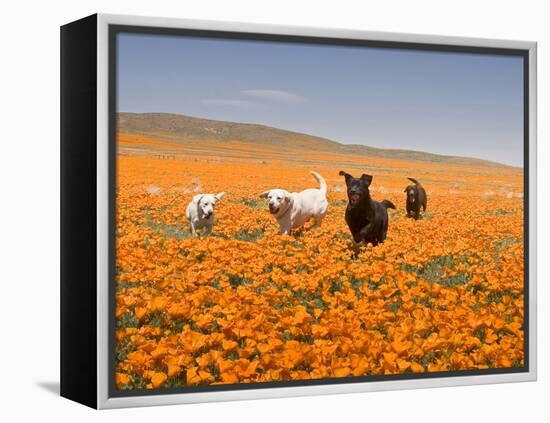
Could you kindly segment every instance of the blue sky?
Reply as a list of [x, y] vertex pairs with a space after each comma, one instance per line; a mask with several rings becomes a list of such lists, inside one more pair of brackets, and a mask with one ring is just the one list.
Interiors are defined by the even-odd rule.
[[133, 34], [119, 34], [117, 65], [118, 110], [129, 112], [168, 112], [221, 120], [262, 124], [329, 138], [342, 143], [363, 144], [377, 147], [411, 149], [443, 154], [476, 157], [519, 166], [523, 164], [523, 63], [520, 57], [357, 47], [340, 47], [302, 44]]

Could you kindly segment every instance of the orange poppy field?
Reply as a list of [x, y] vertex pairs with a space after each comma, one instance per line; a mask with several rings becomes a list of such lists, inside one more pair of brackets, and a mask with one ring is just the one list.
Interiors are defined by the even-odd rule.
[[[299, 149], [274, 150], [268, 146], [254, 146], [236, 141], [179, 144], [169, 140], [144, 138], [122, 133], [117, 136], [116, 227], [116, 388], [123, 390], [186, 387], [199, 385], [230, 384], [515, 367], [524, 365], [524, 312], [523, 169], [503, 166], [467, 166], [456, 163], [410, 161]], [[389, 212], [388, 240], [378, 246], [355, 246], [344, 219], [347, 199], [342, 169], [357, 177], [364, 173], [372, 174], [371, 196], [376, 200], [390, 199], [398, 208]], [[319, 172], [328, 182], [329, 211], [320, 228], [311, 228], [312, 222], [288, 235], [279, 235], [279, 226], [258, 194], [273, 187], [296, 191], [319, 187], [309, 170]], [[216, 223], [210, 237], [191, 237], [185, 211], [194, 194], [223, 192], [226, 196], [215, 206]], [[407, 177], [418, 178], [428, 193], [428, 206], [419, 221], [407, 217], [405, 208]]]

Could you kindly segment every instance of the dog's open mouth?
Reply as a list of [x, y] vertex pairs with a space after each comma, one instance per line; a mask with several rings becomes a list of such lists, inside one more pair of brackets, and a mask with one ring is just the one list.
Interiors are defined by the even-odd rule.
[[271, 214], [277, 214], [279, 210], [279, 208], [271, 208], [270, 206], [269, 210]]
[[360, 199], [360, 195], [358, 194], [351, 194], [349, 197], [350, 202], [353, 204], [357, 203]]

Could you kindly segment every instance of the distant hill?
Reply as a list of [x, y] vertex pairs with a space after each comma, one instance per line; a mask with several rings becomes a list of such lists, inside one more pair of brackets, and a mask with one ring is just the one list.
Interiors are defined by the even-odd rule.
[[276, 147], [281, 150], [312, 149], [317, 151], [353, 154], [402, 160], [436, 163], [445, 163], [457, 165], [495, 167], [511, 167], [500, 163], [473, 158], [441, 155], [418, 151], [399, 149], [384, 149], [361, 145], [342, 144], [332, 140], [257, 124], [238, 123], [205, 119], [182, 115], [165, 113], [135, 113], [119, 112], [118, 117], [118, 125], [117, 130], [124, 133], [179, 142], [183, 143], [187, 141], [231, 141], [235, 140], [252, 144]]

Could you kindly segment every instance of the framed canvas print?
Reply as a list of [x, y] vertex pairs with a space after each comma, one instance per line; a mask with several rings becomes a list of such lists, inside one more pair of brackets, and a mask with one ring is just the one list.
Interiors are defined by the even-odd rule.
[[92, 407], [106, 408], [536, 380], [536, 43], [524, 42], [106, 15], [97, 14], [61, 27], [61, 395]]

